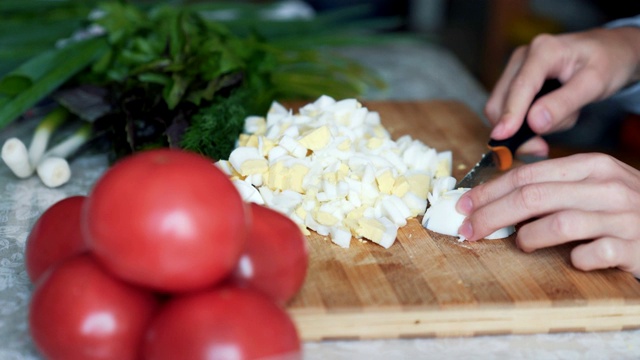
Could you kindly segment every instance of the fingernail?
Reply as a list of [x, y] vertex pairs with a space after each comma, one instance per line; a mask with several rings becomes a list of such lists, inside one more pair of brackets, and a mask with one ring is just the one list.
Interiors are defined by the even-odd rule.
[[469, 196], [465, 196], [463, 195], [458, 201], [456, 208], [460, 213], [464, 215], [468, 215], [472, 212], [473, 208], [473, 203], [470, 197]]
[[473, 235], [473, 229], [471, 223], [468, 219], [465, 219], [461, 225], [458, 230], [458, 233], [467, 239], [471, 239]]

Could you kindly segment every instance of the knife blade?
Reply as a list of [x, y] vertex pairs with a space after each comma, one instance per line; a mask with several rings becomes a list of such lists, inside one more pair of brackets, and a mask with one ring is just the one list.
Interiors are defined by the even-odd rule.
[[[489, 151], [483, 154], [479, 162], [456, 184], [455, 188], [470, 188], [483, 183], [490, 179], [499, 172], [507, 170], [512, 166], [515, 152], [524, 143], [533, 137], [537, 135], [529, 126], [525, 118], [520, 128], [512, 137], [502, 140], [497, 140], [491, 139], [488, 143]], [[533, 99], [532, 103], [541, 97], [559, 88], [562, 84], [556, 79], [547, 79], [540, 90]]]

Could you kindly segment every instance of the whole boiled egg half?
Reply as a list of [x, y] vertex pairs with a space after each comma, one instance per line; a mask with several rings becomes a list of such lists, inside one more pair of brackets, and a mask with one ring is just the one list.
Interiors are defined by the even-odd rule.
[[[465, 216], [456, 210], [456, 204], [462, 195], [471, 189], [467, 188], [458, 188], [454, 189], [455, 183], [455, 178], [451, 177], [440, 178], [435, 181], [433, 191], [428, 195], [429, 205], [423, 217], [422, 224], [425, 228], [434, 232], [446, 235], [458, 237], [459, 241], [467, 240], [457, 232], [465, 218]], [[515, 232], [515, 226], [507, 226], [496, 231], [484, 238], [487, 239], [499, 239], [508, 237]]]

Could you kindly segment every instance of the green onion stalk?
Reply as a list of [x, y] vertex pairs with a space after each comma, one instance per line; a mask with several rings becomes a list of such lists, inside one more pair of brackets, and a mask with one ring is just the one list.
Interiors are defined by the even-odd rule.
[[49, 141], [56, 129], [69, 118], [70, 114], [66, 109], [59, 107], [47, 114], [35, 129], [29, 148], [19, 139], [14, 137], [7, 140], [2, 147], [1, 158], [17, 178], [25, 179], [36, 173], [45, 185], [52, 188], [60, 186], [68, 182], [71, 176], [70, 167], [66, 159], [75, 153], [91, 139], [93, 131], [91, 123], [84, 123], [74, 132], [65, 139], [47, 150]]
[[91, 139], [92, 133], [92, 127], [90, 123], [85, 123], [76, 130], [76, 131], [61, 142], [47, 151], [39, 162], [36, 168], [37, 173], [42, 182], [47, 186], [51, 188], [58, 187], [68, 182], [71, 177], [71, 170], [67, 158], [75, 153]]

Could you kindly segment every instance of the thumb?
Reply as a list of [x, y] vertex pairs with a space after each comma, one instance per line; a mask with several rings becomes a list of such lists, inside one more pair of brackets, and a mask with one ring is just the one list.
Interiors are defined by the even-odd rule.
[[516, 152], [520, 155], [532, 155], [538, 157], [547, 157], [549, 153], [549, 146], [545, 140], [541, 137], [537, 136], [529, 140], [522, 145]]

